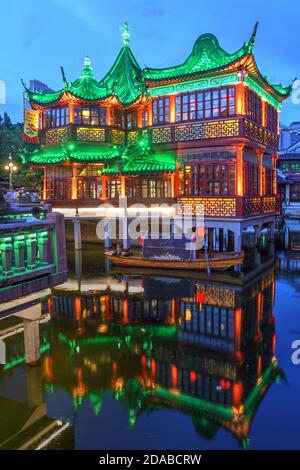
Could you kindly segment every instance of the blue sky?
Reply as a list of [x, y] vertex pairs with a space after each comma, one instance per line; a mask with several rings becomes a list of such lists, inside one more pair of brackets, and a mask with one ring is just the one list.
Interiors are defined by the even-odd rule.
[[[267, 75], [270, 82], [288, 84], [296, 77], [300, 77], [300, 53], [299, 30], [300, 6], [299, 0], [290, 0], [287, 7], [280, 0], [254, 0], [250, 2], [238, 0], [179, 0], [42, 0], [12, 0], [1, 2], [0, 17], [0, 32], [1, 36], [0, 55], [0, 79], [5, 81], [7, 89], [6, 105], [0, 105], [0, 113], [8, 111], [14, 121], [22, 120], [22, 91], [21, 78], [28, 82], [31, 78], [36, 78], [48, 84], [51, 88], [58, 89], [62, 86], [60, 68], [63, 64], [68, 81], [76, 79], [80, 72], [85, 54], [90, 55], [96, 77], [100, 79], [110, 68], [121, 46], [120, 25], [127, 19], [131, 34], [131, 48], [141, 66], [159, 67], [176, 65], [182, 62], [190, 52], [197, 37], [204, 32], [210, 32], [216, 35], [222, 47], [229, 52], [237, 50], [249, 37], [256, 19], [260, 22], [254, 51], [257, 63], [263, 75]], [[281, 115], [282, 122], [300, 121], [300, 104], [296, 105], [289, 99], [284, 105]]]

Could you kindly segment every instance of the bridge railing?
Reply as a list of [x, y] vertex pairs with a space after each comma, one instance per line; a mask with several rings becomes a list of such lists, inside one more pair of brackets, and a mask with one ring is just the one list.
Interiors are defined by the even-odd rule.
[[48, 213], [45, 219], [37, 222], [19, 222], [0, 224], [0, 301], [4, 301], [11, 300], [17, 297], [31, 293], [42, 288], [48, 287], [65, 281], [67, 272], [64, 221], [62, 214], [52, 213]]

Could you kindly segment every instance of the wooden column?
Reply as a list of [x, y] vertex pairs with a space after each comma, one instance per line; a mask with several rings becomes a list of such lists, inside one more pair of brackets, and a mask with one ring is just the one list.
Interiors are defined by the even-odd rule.
[[171, 95], [169, 96], [170, 100], [170, 121], [171, 123], [175, 123], [176, 119], [176, 95]]
[[179, 172], [177, 169], [171, 176], [171, 189], [172, 197], [178, 197], [179, 195]]
[[121, 196], [124, 197], [126, 196], [126, 178], [125, 176], [121, 176]]
[[272, 158], [273, 164], [273, 194], [276, 195], [277, 195], [277, 179], [276, 164], [277, 156], [273, 156]]
[[74, 123], [74, 105], [71, 103], [69, 103], [69, 123]]
[[238, 145], [237, 149], [236, 164], [236, 193], [239, 197], [243, 195], [243, 154], [244, 146], [242, 145]]
[[261, 151], [257, 151], [257, 153], [259, 160], [259, 195], [262, 196], [264, 191], [263, 190], [263, 164], [262, 166], [263, 152]]
[[148, 105], [148, 126], [152, 126], [153, 122], [152, 104], [152, 101], [150, 98]]
[[262, 108], [262, 121], [261, 123], [262, 127], [266, 127], [266, 108], [267, 104], [265, 100], [263, 99], [261, 100]]
[[106, 122], [108, 126], [112, 125], [113, 123], [113, 115], [112, 108], [111, 106], [107, 106], [106, 109]]
[[244, 115], [245, 113], [245, 88], [244, 83], [238, 83], [236, 86], [236, 111], [237, 115]]
[[76, 200], [77, 198], [77, 170], [76, 166], [72, 165], [72, 181], [71, 196], [72, 200]]
[[45, 166], [43, 169], [44, 173], [43, 180], [43, 199], [46, 200], [47, 198], [47, 171]]
[[102, 199], [107, 199], [107, 177], [103, 176], [101, 177], [102, 183]]
[[140, 107], [137, 112], [137, 124], [138, 128], [142, 128], [142, 117], [143, 109], [144, 108]]

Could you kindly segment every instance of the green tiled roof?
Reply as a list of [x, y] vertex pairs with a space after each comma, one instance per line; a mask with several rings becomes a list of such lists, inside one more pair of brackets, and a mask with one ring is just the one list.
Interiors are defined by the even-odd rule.
[[[191, 80], [196, 75], [207, 76], [207, 74], [216, 74], [243, 58], [251, 57], [254, 45], [257, 28], [256, 24], [249, 41], [243, 44], [237, 51], [230, 53], [221, 48], [217, 39], [213, 34], [206, 33], [199, 36], [194, 45], [192, 52], [182, 64], [176, 66], [164, 68], [155, 68], [147, 67], [142, 70], [129, 47], [129, 32], [127, 24], [122, 27], [123, 45], [113, 65], [107, 74], [99, 82], [94, 76], [89, 57], [85, 57], [84, 66], [78, 79], [72, 82], [67, 81], [63, 71], [64, 87], [54, 92], [33, 92], [24, 85], [28, 98], [32, 104], [44, 106], [53, 105], [66, 93], [87, 102], [98, 102], [110, 97], [116, 97], [122, 106], [126, 106], [135, 102], [142, 96], [148, 95], [148, 84], [153, 82], [170, 81], [177, 79]], [[270, 85], [265, 78], [260, 77], [272, 91], [281, 101], [291, 93], [291, 87], [285, 87], [281, 85]]]
[[118, 154], [116, 150], [111, 147], [103, 147], [96, 143], [70, 142], [68, 144], [62, 145], [49, 145], [31, 153], [27, 159], [24, 156], [24, 160], [28, 163], [36, 165], [47, 165], [63, 163], [67, 161], [74, 162], [94, 163], [107, 162], [107, 161], [115, 158]]
[[133, 175], [149, 173], [174, 172], [176, 169], [176, 159], [175, 152], [165, 152], [157, 153], [149, 152], [148, 154], [144, 154], [140, 156], [136, 156], [132, 158], [128, 157], [124, 159], [124, 157], [113, 163], [108, 165], [108, 166], [103, 172], [103, 174], [108, 175]]

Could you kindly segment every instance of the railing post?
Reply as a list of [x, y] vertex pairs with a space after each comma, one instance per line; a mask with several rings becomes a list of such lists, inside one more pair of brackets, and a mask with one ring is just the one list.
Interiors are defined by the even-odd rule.
[[25, 239], [24, 235], [18, 235], [14, 237], [14, 252], [15, 268], [16, 272], [21, 272], [25, 271]]
[[32, 269], [36, 268], [37, 264], [37, 242], [36, 235], [34, 232], [33, 234], [29, 234], [27, 235], [25, 240], [26, 246], [26, 254], [27, 268]]
[[49, 240], [48, 235], [48, 231], [38, 232], [38, 250], [39, 260], [39, 264], [45, 265], [48, 264], [48, 244]]
[[12, 258], [13, 250], [12, 241], [11, 237], [6, 237], [1, 240], [1, 244], [0, 246], [2, 263], [3, 271], [3, 275], [4, 275], [8, 276], [12, 274]]
[[52, 212], [47, 214], [46, 219], [54, 224], [54, 228], [51, 231], [51, 240], [52, 244], [51, 249], [53, 258], [53, 262], [56, 266], [57, 273], [62, 274], [61, 278], [66, 278], [60, 282], [64, 282], [66, 280], [67, 272], [67, 263], [66, 248], [65, 227], [65, 223], [63, 214], [59, 213]]

